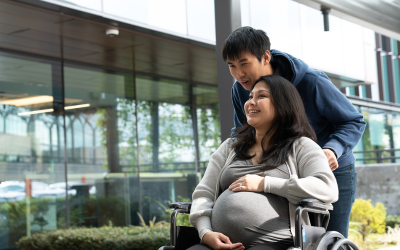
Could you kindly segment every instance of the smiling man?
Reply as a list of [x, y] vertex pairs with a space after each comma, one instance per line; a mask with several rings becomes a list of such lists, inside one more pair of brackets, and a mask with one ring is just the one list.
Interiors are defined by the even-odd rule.
[[337, 231], [347, 237], [351, 208], [354, 201], [356, 188], [356, 177], [354, 164], [355, 158], [352, 151], [360, 139], [366, 125], [362, 115], [358, 112], [341, 92], [337, 89], [323, 72], [311, 69], [305, 62], [286, 53], [275, 50], [270, 50], [270, 40], [264, 31], [254, 29], [250, 27], [243, 27], [236, 30], [226, 39], [222, 52], [223, 59], [228, 63], [230, 72], [236, 80], [232, 88], [232, 100], [234, 108], [234, 122], [235, 126], [232, 130], [232, 136], [237, 128], [242, 127], [242, 122], [246, 119], [244, 104], [249, 98], [249, 94], [254, 84], [261, 76], [277, 74], [289, 80], [296, 88], [302, 98], [308, 118], [316, 133], [319, 145], [323, 150], [339, 185], [339, 200], [333, 204], [334, 208], [332, 212], [328, 230]]

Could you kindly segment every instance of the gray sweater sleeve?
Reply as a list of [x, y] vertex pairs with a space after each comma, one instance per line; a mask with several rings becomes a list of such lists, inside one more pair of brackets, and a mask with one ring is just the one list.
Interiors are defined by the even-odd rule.
[[195, 189], [192, 196], [192, 203], [191, 212], [189, 218], [192, 225], [198, 230], [200, 239], [202, 239], [205, 233], [212, 231], [211, 222], [211, 215], [215, 197], [216, 187], [219, 175], [224, 165], [231, 150], [231, 139], [228, 139], [221, 144], [221, 145], [211, 156], [206, 170], [204, 175], [202, 179]]
[[290, 180], [273, 177], [266, 177], [264, 181], [264, 192], [271, 193], [287, 198], [291, 203], [296, 204], [301, 200], [307, 198], [314, 198], [326, 203], [332, 203], [338, 200], [338, 188], [336, 180], [330, 168], [326, 157], [320, 146], [310, 139], [305, 137], [303, 137], [294, 143], [293, 150], [294, 151], [293, 155], [289, 157], [288, 163], [291, 171], [296, 171], [296, 173], [292, 173]]

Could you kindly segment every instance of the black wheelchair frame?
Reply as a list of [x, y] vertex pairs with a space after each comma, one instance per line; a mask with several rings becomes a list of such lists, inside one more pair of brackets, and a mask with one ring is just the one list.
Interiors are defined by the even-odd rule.
[[[326, 232], [330, 217], [329, 210], [333, 210], [333, 206], [330, 204], [326, 204], [314, 199], [304, 199], [299, 202], [295, 214], [295, 229], [294, 246], [289, 248], [288, 250], [337, 250], [340, 248], [344, 250], [359, 250], [356, 244], [352, 241], [346, 238], [338, 232], [332, 231]], [[170, 246], [164, 246], [159, 248], [159, 250], [184, 250], [196, 244], [200, 243], [197, 230], [192, 227], [176, 226], [176, 219], [179, 213], [190, 214], [191, 204], [190, 202], [179, 202], [170, 204], [170, 209], [174, 209], [171, 215], [170, 234]], [[303, 225], [303, 219], [302, 219], [306, 212], [309, 218], [312, 225]]]

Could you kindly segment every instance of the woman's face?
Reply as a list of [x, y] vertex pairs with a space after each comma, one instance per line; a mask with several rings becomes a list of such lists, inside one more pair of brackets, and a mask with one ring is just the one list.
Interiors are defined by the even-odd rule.
[[254, 89], [250, 92], [249, 100], [245, 103], [244, 107], [246, 114], [248, 124], [253, 127], [257, 129], [263, 129], [268, 130], [274, 119], [276, 115], [275, 107], [272, 105], [270, 91], [269, 87], [265, 81], [261, 81], [255, 85]]

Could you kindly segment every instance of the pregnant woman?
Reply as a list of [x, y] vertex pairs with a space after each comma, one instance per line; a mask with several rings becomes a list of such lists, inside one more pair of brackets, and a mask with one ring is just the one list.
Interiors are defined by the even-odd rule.
[[246, 112], [247, 121], [243, 121], [243, 127], [236, 131], [236, 136], [226, 140], [210, 158], [209, 163], [203, 178], [193, 193], [193, 200], [190, 217], [190, 222], [197, 228], [202, 243], [193, 246], [189, 250], [228, 249], [233, 249], [237, 250], [248, 249], [254, 250], [259, 249], [281, 250], [293, 246], [294, 226], [294, 216], [297, 202], [306, 198], [315, 198], [327, 203], [335, 202], [338, 198], [338, 189], [336, 181], [322, 150], [316, 143], [316, 135], [308, 121], [301, 99], [295, 87], [288, 80], [276, 75], [260, 77], [254, 86], [244, 107]]

